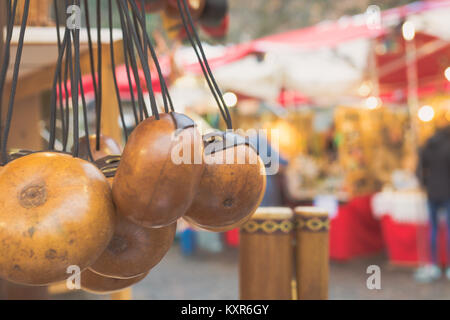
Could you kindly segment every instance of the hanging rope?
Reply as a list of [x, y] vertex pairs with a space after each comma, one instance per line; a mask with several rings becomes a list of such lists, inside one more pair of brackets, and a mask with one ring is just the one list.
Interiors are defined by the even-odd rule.
[[[79, 76], [81, 75], [80, 64], [80, 42], [79, 38], [80, 30], [77, 26], [72, 32], [74, 52], [74, 70], [71, 81], [72, 85], [72, 97], [73, 119], [73, 139], [74, 143], [73, 152], [73, 156], [78, 157], [79, 155], [79, 88], [80, 80]], [[75, 0], [75, 5], [80, 6], [80, 0]], [[86, 137], [88, 141], [90, 137]], [[87, 143], [89, 144], [89, 140]]]
[[[63, 101], [62, 92], [62, 75], [61, 68], [59, 68], [58, 70], [57, 68], [58, 76], [58, 84], [59, 96], [58, 94], [59, 99], [60, 115], [62, 127], [62, 134], [64, 137], [64, 133], [66, 130], [66, 125]], [[57, 2], [57, 0], [54, 0], [53, 4], [54, 4], [55, 17], [56, 27], [57, 40], [58, 52], [58, 57], [61, 52], [62, 48], [60, 30], [60, 25], [58, 11], [59, 13]], [[65, 140], [64, 139], [62, 136], [62, 140]]]
[[[56, 128], [56, 87], [58, 80], [59, 71], [61, 68], [62, 62], [67, 46], [69, 39], [69, 33], [66, 28], [63, 39], [63, 42], [59, 51], [57, 62], [56, 71], [53, 81], [51, 97], [50, 106], [51, 106], [50, 113], [50, 134], [48, 148], [50, 150], [55, 150]], [[65, 130], [67, 130], [66, 126], [64, 126], [63, 131], [63, 142], [64, 140]], [[66, 101], [68, 94], [68, 89], [65, 93], [66, 95]], [[62, 112], [62, 117], [64, 118], [65, 112]], [[65, 81], [65, 86], [67, 86], [67, 81]], [[62, 95], [62, 91], [60, 91], [59, 94]], [[65, 121], [63, 118], [61, 121]], [[62, 149], [65, 151], [65, 148]]]
[[199, 37], [196, 31], [191, 14], [190, 13], [188, 4], [186, 0], [184, 0], [182, 5], [181, 0], [177, 0], [178, 7], [183, 24], [189, 40], [194, 50], [208, 85], [215, 99], [223, 118], [225, 121], [228, 129], [232, 129], [232, 123], [231, 116], [220, 89], [213, 75], [208, 62], [205, 54]]
[[[137, 108], [134, 94], [134, 90], [131, 79], [129, 63], [128, 52], [125, 45], [123, 45], [124, 56], [127, 78], [130, 94], [131, 101], [133, 114], [135, 119], [135, 125], [137, 126], [139, 122], [137, 111], [136, 107]], [[124, 39], [123, 36], [122, 39]]]
[[147, 89], [149, 93], [150, 99], [150, 104], [152, 111], [153, 116], [159, 121], [159, 114], [153, 90], [152, 84], [152, 80], [148, 63], [148, 61], [145, 61], [145, 56], [141, 45], [139, 42], [135, 28], [132, 27], [132, 23], [131, 19], [129, 15], [128, 8], [125, 0], [118, 0], [123, 12], [128, 30], [131, 35], [133, 40], [140, 59], [147, 85]]
[[90, 138], [89, 129], [89, 125], [87, 111], [87, 105], [84, 92], [84, 88], [81, 69], [79, 70], [80, 90], [82, 100], [84, 125], [86, 141], [86, 144], [88, 159], [89, 160], [93, 162], [94, 160], [91, 150], [90, 141], [89, 136]]
[[17, 5], [17, 0], [14, 1], [13, 8], [10, 8], [12, 4], [10, 0], [6, 3], [7, 7], [6, 9], [8, 12], [7, 19], [8, 19], [7, 23], [7, 27], [6, 42], [4, 48], [3, 62], [0, 74], [0, 142], [1, 144], [2, 130], [2, 121], [3, 105], [2, 107], [4, 87], [5, 83], [10, 60], [10, 45], [12, 37], [13, 28]]
[[[153, 45], [150, 40], [147, 32], [143, 32], [144, 41], [146, 47], [148, 46], [150, 50], [151, 55], [156, 67], [158, 74], [160, 82], [165, 112], [168, 113], [169, 111], [168, 104], [170, 107], [171, 111], [174, 111], [172, 100], [169, 93], [165, 79], [162, 73], [162, 70]], [[145, 9], [143, 1], [141, 3], [142, 10], [142, 14], [143, 15], [139, 16], [139, 11], [137, 6], [134, 1], [129, 1], [134, 14], [139, 21], [143, 30], [146, 30], [146, 20]]]
[[113, 78], [113, 79], [117, 100], [119, 109], [120, 117], [126, 141], [128, 140], [128, 136], [126, 124], [125, 120], [124, 115], [120, 93], [117, 81], [116, 68], [115, 60], [113, 32], [113, 28], [112, 5], [112, 0], [108, 0], [108, 10], [109, 26], [110, 40], [110, 55]]
[[[7, 145], [10, 128], [12, 119], [14, 102], [17, 84], [20, 64], [22, 55], [23, 49], [24, 38], [29, 9], [30, 0], [25, 0], [24, 8], [20, 30], [19, 40], [18, 44], [13, 73], [12, 83], [10, 96], [7, 115], [6, 123], [2, 140], [2, 163], [5, 164], [8, 162]], [[13, 26], [14, 20], [15, 19], [11, 18], [9, 27], [12, 28]]]
[[101, 27], [101, 4], [100, 0], [97, 0], [97, 6], [96, 4], [97, 9], [96, 16], [97, 26], [96, 24], [97, 32], [97, 75], [98, 79], [97, 86], [98, 90], [97, 94], [96, 107], [96, 116], [97, 114], [96, 121], [97, 119], [96, 126], [96, 150], [100, 150], [101, 121], [102, 115], [102, 50]]
[[[139, 107], [139, 122], [144, 120], [144, 113], [147, 118], [148, 114], [143, 96], [141, 86], [134, 50], [133, 42], [129, 33], [123, 13], [118, 0], [116, 1], [118, 8], [123, 36], [125, 55], [125, 61], [127, 64], [127, 58], [128, 56], [132, 72], [134, 77], [137, 90]], [[127, 73], [129, 74], [129, 69], [127, 69]]]

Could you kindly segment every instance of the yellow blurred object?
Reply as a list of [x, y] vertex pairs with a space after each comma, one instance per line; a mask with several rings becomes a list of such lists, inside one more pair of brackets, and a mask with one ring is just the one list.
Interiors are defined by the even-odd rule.
[[426, 122], [422, 121], [418, 121], [418, 139], [419, 145], [423, 145], [434, 133], [438, 129], [450, 125], [450, 95], [439, 95], [422, 101], [423, 106], [427, 105], [432, 107], [434, 111], [434, 115], [432, 119]]
[[336, 133], [340, 136], [338, 150], [340, 166], [345, 174], [345, 189], [352, 195], [361, 195], [378, 191], [385, 184], [390, 183], [392, 171], [404, 167], [407, 151], [407, 142], [408, 115], [406, 109], [398, 110], [380, 107], [372, 110], [359, 107], [338, 107], [335, 114]]

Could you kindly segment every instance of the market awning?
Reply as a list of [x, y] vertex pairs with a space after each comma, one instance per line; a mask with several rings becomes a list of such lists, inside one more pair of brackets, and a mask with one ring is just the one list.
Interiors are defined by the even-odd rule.
[[[311, 27], [272, 35], [246, 43], [225, 48], [220, 55], [215, 54], [209, 61], [221, 86], [226, 90], [231, 90], [266, 100], [276, 101], [281, 88], [296, 90], [307, 96], [321, 100], [325, 103], [330, 103], [345, 96], [355, 96], [358, 88], [373, 70], [368, 70], [370, 55], [376, 45], [384, 42], [388, 50], [376, 57], [382, 96], [391, 95], [395, 91], [406, 86], [406, 65], [404, 43], [399, 27], [407, 19], [413, 21], [417, 32], [416, 39], [419, 86], [429, 86], [434, 83], [438, 88], [446, 86], [443, 71], [448, 65], [444, 60], [449, 56], [450, 44], [450, 0], [441, 1], [423, 1], [380, 12], [379, 24], [368, 23], [368, 15], [362, 14], [350, 17], [346, 16], [336, 21], [326, 21]], [[192, 63], [184, 64], [185, 70], [195, 73], [201, 73], [200, 65]], [[392, 45], [399, 48], [392, 51]]]
[[[127, 73], [125, 64], [120, 66], [116, 67], [116, 72], [117, 82], [121, 98], [124, 99], [130, 99], [130, 91]], [[94, 89], [93, 80], [91, 74], [85, 74], [82, 78], [84, 92], [86, 96], [90, 96], [94, 95]], [[152, 72], [152, 84], [154, 92], [157, 93], [161, 92], [161, 88], [158, 76], [156, 72]], [[147, 92], [146, 81], [144, 73], [142, 69], [139, 69], [138, 72], [139, 81], [142, 89], [145, 93]], [[137, 87], [134, 76], [132, 71], [130, 68], [130, 73], [132, 88], [135, 96], [137, 96]], [[71, 97], [71, 85], [69, 80], [67, 84], [69, 97]], [[63, 93], [62, 95], [65, 99], [65, 91], [63, 86]], [[57, 92], [59, 92], [59, 89], [57, 85]], [[97, 77], [97, 74], [94, 75]]]

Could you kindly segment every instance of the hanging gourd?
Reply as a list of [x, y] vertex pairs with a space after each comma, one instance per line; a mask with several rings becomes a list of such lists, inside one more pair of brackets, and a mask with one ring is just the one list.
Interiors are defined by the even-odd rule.
[[[112, 0], [108, 6], [111, 62], [113, 79], [125, 141], [123, 153], [118, 143], [101, 133], [102, 116], [101, 31], [97, 28], [97, 72], [95, 66], [87, 0], [84, 4], [91, 72], [95, 96], [95, 134], [89, 134], [89, 122], [80, 64], [80, 30], [66, 28], [61, 38], [57, 19], [58, 56], [50, 104], [50, 135], [46, 152], [20, 151], [8, 152], [7, 148], [24, 37], [30, 0], [25, 1], [5, 123], [1, 137], [0, 202], [3, 206], [0, 215], [0, 277], [15, 282], [31, 285], [45, 285], [66, 279], [68, 266], [76, 265], [81, 269], [81, 287], [88, 292], [107, 293], [121, 290], [142, 280], [167, 252], [174, 240], [178, 218], [184, 217], [193, 224], [209, 230], [220, 231], [235, 227], [247, 220], [260, 203], [265, 186], [264, 167], [256, 152], [244, 138], [227, 132], [202, 137], [192, 119], [175, 111], [154, 48], [147, 32], [145, 10], [162, 10], [181, 18], [186, 34], [196, 53], [207, 83], [217, 102], [228, 129], [232, 129], [231, 117], [207, 62], [191, 16], [200, 17], [205, 5], [205, 0], [178, 0], [156, 1], [116, 0], [123, 37], [123, 54], [130, 91], [135, 127], [129, 129], [122, 104], [115, 71], [112, 11]], [[149, 63], [151, 57], [159, 79], [164, 112], [160, 111], [153, 89]], [[0, 100], [2, 96], [9, 62], [6, 58], [0, 71]], [[9, 53], [14, 19], [10, 18], [6, 30], [5, 50]], [[79, 97], [82, 101], [82, 118], [84, 122], [84, 137], [80, 137]], [[7, 10], [14, 18], [16, 2], [7, 2]], [[101, 26], [100, 1], [97, 1], [97, 25]], [[147, 88], [150, 104], [148, 109], [143, 92]], [[143, 72], [146, 83], [140, 83], [139, 66]], [[61, 125], [61, 136], [57, 137], [58, 114]], [[229, 151], [233, 153], [232, 163], [226, 162]], [[58, 138], [61, 143], [61, 150], [55, 150]], [[58, 12], [58, 1], [54, 0], [54, 10]], [[80, 0], [75, 0], [74, 4], [80, 7]], [[70, 80], [71, 102], [68, 97]], [[63, 102], [63, 89], [67, 98]]]
[[85, 291], [96, 294], [110, 294], [115, 292], [120, 291], [135, 284], [145, 278], [148, 274], [148, 272], [133, 278], [127, 279], [120, 279], [102, 276], [97, 274], [93, 272], [88, 269], [82, 272], [80, 276], [81, 288]]
[[[237, 227], [248, 219], [260, 204], [266, 187], [266, 180], [264, 164], [256, 152], [243, 137], [227, 131], [226, 133], [217, 133], [203, 137], [205, 148], [204, 158], [205, 166], [194, 201], [185, 216], [186, 220], [196, 226], [213, 231], [226, 231]], [[189, 40], [196, 54], [208, 85], [217, 103], [229, 130], [232, 129], [231, 118], [219, 88], [212, 74], [200, 41], [195, 29], [192, 17], [189, 11], [186, 0], [177, 0], [182, 21]]]
[[113, 234], [115, 213], [111, 197], [111, 192], [107, 181], [103, 174], [91, 163], [68, 155], [51, 152], [39, 152], [17, 159], [7, 164], [0, 172], [0, 202], [3, 206], [0, 215], [0, 276], [10, 281], [32, 285], [44, 285], [67, 278], [67, 266], [76, 265], [82, 270], [91, 265], [102, 253], [108, 244]]
[[[159, 121], [152, 117], [140, 123], [131, 134], [123, 152], [115, 177], [113, 188], [113, 194], [114, 202], [119, 213], [125, 216], [135, 223], [147, 227], [160, 227], [170, 225], [183, 216], [191, 204], [203, 169], [202, 164], [195, 164], [194, 160], [202, 158], [203, 146], [201, 136], [195, 127], [195, 123], [191, 119], [184, 115], [173, 112], [169, 114], [161, 114]], [[185, 157], [186, 150], [189, 154], [186, 163], [175, 163], [173, 157], [176, 156]], [[174, 155], [174, 148], [181, 149], [181, 155]]]
[[131, 222], [127, 219], [119, 216], [116, 221], [114, 234], [107, 248], [103, 253], [90, 268], [91, 271], [104, 276], [122, 279], [127, 279], [135, 277], [147, 272], [159, 263], [168, 251], [174, 240], [176, 229], [176, 223], [163, 228], [145, 228], [137, 225]]
[[196, 226], [211, 231], [227, 231], [235, 228], [248, 220], [258, 207], [263, 197], [266, 184], [266, 178], [264, 165], [257, 153], [243, 137], [229, 132], [223, 133], [219, 132], [204, 136], [205, 144], [205, 151], [204, 155], [205, 167], [195, 198], [185, 217], [187, 221]]

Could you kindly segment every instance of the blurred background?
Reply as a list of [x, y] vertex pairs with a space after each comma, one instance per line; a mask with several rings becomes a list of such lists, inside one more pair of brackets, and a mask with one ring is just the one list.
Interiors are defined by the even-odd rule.
[[[330, 219], [329, 246], [330, 270], [329, 299], [450, 299], [450, 168], [449, 137], [446, 132], [450, 123], [450, 0], [415, 1], [248, 0], [215, 1], [196, 21], [209, 62], [232, 115], [234, 127], [242, 129], [266, 129], [268, 141], [281, 158], [279, 172], [269, 178], [262, 206], [292, 207], [310, 205], [326, 208]], [[217, 234], [201, 231], [180, 220], [174, 247], [143, 281], [133, 286], [133, 299], [239, 299], [239, 229]], [[46, 74], [53, 69], [56, 56], [55, 14], [65, 23], [64, 7], [55, 13], [51, 1], [39, 0], [41, 6], [30, 19], [27, 31], [16, 106], [16, 129], [11, 138], [11, 147], [39, 148], [48, 140], [50, 91]], [[225, 127], [178, 18], [162, 12], [148, 12], [148, 31], [153, 41], [177, 111], [186, 113], [205, 129]], [[125, 111], [126, 129], [122, 125], [116, 112], [108, 111], [106, 118], [115, 126], [105, 125], [104, 132], [124, 144], [122, 130], [133, 130], [132, 97], [137, 93], [129, 90], [123, 65], [116, 68]], [[109, 299], [80, 291], [67, 292], [58, 286], [48, 290], [53, 297], [64, 299]], [[370, 264], [381, 267], [381, 290], [369, 290], [366, 284]], [[90, 114], [95, 112], [94, 91], [86, 74], [85, 88]], [[107, 2], [102, 2], [102, 28], [107, 28]], [[441, 175], [431, 173], [437, 162], [446, 168]], [[18, 29], [13, 32], [12, 51], [17, 47]], [[121, 29], [114, 29], [114, 41], [121, 42]], [[279, 138], [272, 141], [270, 129], [278, 129]], [[114, 96], [110, 91], [105, 96], [104, 105]], [[119, 18], [114, 14], [114, 27], [120, 27]], [[152, 88], [158, 93], [161, 87], [155, 81]], [[82, 49], [88, 47], [81, 35]], [[436, 196], [436, 184], [443, 194]], [[88, 1], [94, 12], [96, 2]]]

